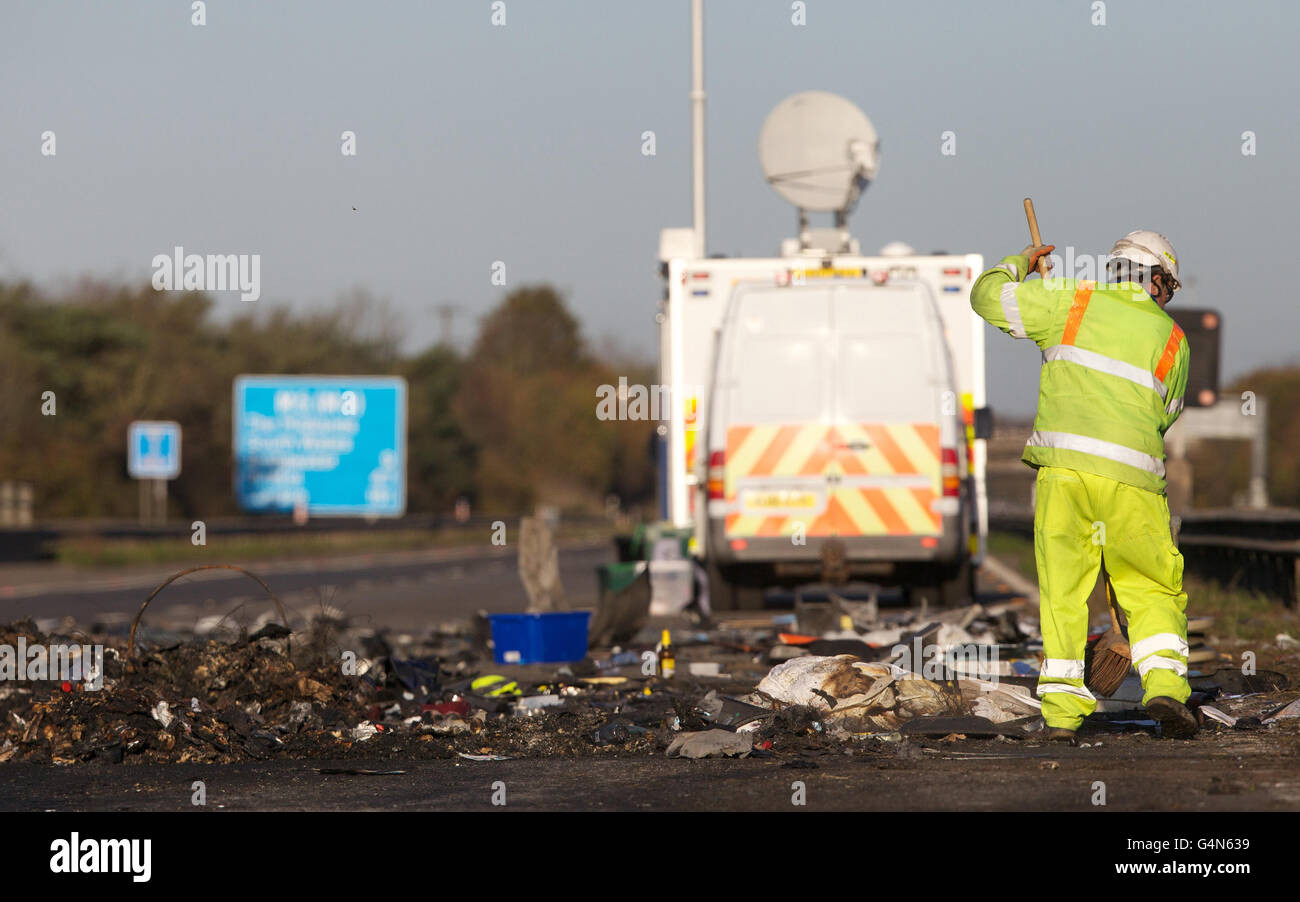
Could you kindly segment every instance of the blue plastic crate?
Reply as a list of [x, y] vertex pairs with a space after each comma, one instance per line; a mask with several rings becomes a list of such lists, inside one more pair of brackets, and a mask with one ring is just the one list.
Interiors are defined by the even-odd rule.
[[586, 656], [588, 647], [588, 626], [591, 613], [587, 611], [526, 614], [489, 614], [496, 664], [556, 663], [578, 661]]

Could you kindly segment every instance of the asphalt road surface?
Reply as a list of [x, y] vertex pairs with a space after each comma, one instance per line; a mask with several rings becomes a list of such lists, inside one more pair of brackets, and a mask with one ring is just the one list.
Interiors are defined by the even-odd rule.
[[[327, 603], [349, 615], [399, 630], [426, 630], [433, 624], [466, 619], [482, 609], [498, 612], [523, 611], [528, 600], [517, 572], [517, 550], [507, 547], [384, 553], [327, 559], [248, 563], [247, 569], [264, 579], [290, 612], [305, 613]], [[28, 616], [38, 620], [72, 617], [80, 624], [129, 622], [150, 592], [181, 565], [80, 573], [49, 567], [0, 568], [0, 623]], [[225, 613], [239, 607], [253, 615], [270, 606], [261, 587], [237, 571], [213, 570], [186, 576], [166, 588], [150, 605], [147, 620], [151, 626], [189, 627], [202, 616]], [[615, 559], [611, 542], [566, 546], [560, 553], [561, 579], [571, 606], [594, 607], [597, 597], [596, 566]]]
[[[917, 745], [904, 754], [880, 754], [865, 749], [801, 759], [668, 760], [662, 752], [614, 759], [420, 760], [275, 761], [226, 765], [146, 765], [55, 767], [10, 763], [0, 787], [0, 810], [192, 811], [193, 781], [204, 781], [207, 811], [599, 810], [1092, 811], [1119, 810], [1201, 811], [1300, 810], [1300, 775], [1294, 765], [1295, 742], [1277, 754], [1260, 754], [1249, 739], [1171, 741], [1123, 737], [1089, 749], [1020, 741]], [[319, 774], [322, 766], [404, 772], [383, 776]], [[493, 804], [496, 782], [504, 783], [504, 806]], [[802, 805], [796, 805], [797, 782], [803, 783]]]

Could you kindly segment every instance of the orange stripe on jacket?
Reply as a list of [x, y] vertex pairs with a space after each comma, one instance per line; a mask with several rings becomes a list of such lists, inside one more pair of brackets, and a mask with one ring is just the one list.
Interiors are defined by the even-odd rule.
[[1090, 301], [1093, 290], [1093, 282], [1081, 282], [1077, 288], [1068, 315], [1061, 342], [1064, 345], [1073, 345], [1075, 341], [1082, 319]]
[[1163, 381], [1174, 363], [1184, 334], [1180, 327], [1175, 325], [1165, 347], [1154, 375], [1157, 380]]

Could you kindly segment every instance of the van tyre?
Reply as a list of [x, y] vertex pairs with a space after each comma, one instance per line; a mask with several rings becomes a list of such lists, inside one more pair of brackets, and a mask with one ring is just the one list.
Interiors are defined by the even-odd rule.
[[956, 607], [974, 603], [976, 591], [975, 570], [969, 558], [964, 558], [957, 570], [939, 584], [939, 590], [940, 604], [945, 607]]
[[968, 557], [955, 569], [947, 568], [934, 570], [921, 576], [920, 580], [905, 587], [904, 592], [910, 606], [916, 607], [921, 605], [923, 601], [928, 606], [947, 608], [957, 607], [972, 603], [975, 598], [975, 571]]
[[740, 585], [725, 578], [720, 568], [715, 564], [709, 564], [707, 569], [711, 610], [715, 611], [760, 610], [764, 605], [764, 590], [760, 587]]

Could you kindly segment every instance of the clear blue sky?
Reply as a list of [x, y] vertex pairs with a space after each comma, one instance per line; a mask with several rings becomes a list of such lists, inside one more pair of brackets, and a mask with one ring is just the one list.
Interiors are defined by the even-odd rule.
[[[615, 333], [647, 358], [655, 357], [658, 230], [690, 222], [689, 5], [685, 0], [506, 0], [507, 26], [491, 26], [491, 0], [424, 2], [208, 2], [206, 27], [191, 26], [189, 2], [9, 2], [0, 5], [0, 274], [55, 289], [82, 274], [147, 282], [153, 256], [178, 244], [195, 253], [261, 253], [264, 305], [327, 306], [358, 285], [389, 302], [403, 316], [411, 350], [437, 337], [436, 303], [461, 305], [455, 336], [463, 344], [504, 291], [488, 282], [492, 260], [506, 261], [509, 286], [549, 280], [565, 293], [592, 340]], [[1095, 253], [1132, 228], [1154, 228], [1171, 236], [1190, 285], [1175, 303], [1217, 306], [1225, 312], [1226, 375], [1299, 359], [1300, 314], [1289, 290], [1300, 191], [1292, 165], [1300, 139], [1296, 102], [1300, 6], [1292, 2], [1107, 2], [1107, 26], [1093, 27], [1091, 0], [879, 3], [808, 0], [806, 27], [794, 27], [788, 0], [706, 0], [710, 251], [769, 255], [794, 228], [794, 212], [762, 183], [755, 141], [766, 111], [790, 93], [816, 88], [846, 95], [870, 116], [883, 140], [881, 170], [850, 223], [866, 251], [898, 238], [924, 251], [981, 252], [991, 262], [1027, 243], [1020, 198], [1034, 196], [1047, 240]], [[990, 386], [994, 406], [1022, 414], [1033, 409], [1037, 351], [990, 332]], [[342, 157], [339, 135], [356, 131], [359, 155]], [[40, 134], [57, 133], [57, 157], [40, 155]], [[957, 156], [940, 155], [940, 134], [957, 133]], [[1256, 132], [1258, 155], [1242, 156], [1241, 133]], [[221, 295], [221, 314], [248, 310], [234, 295]], [[639, 152], [646, 129], [657, 133], [657, 156]]]

